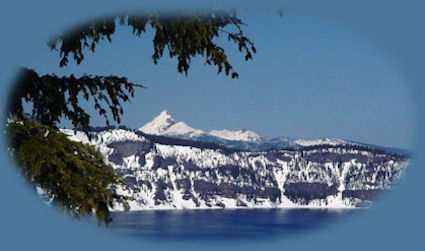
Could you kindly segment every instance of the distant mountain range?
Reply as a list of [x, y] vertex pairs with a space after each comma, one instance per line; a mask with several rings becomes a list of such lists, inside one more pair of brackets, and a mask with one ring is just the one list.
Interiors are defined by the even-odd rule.
[[339, 139], [327, 138], [320, 138], [311, 140], [305, 139], [296, 139], [285, 137], [270, 138], [266, 137], [262, 137], [253, 131], [245, 129], [232, 131], [224, 129], [216, 130], [212, 130], [208, 132], [193, 128], [184, 122], [177, 122], [167, 110], [164, 110], [151, 121], [142, 126], [138, 130], [146, 134], [153, 135], [158, 135], [204, 142], [208, 142], [217, 144], [234, 149], [254, 151], [263, 151], [273, 149], [284, 149], [289, 148], [296, 149], [300, 149], [304, 147], [322, 145], [329, 145], [333, 146], [340, 145], [365, 146], [369, 146], [373, 148], [378, 148], [395, 153], [400, 152], [406, 153], [405, 150], [394, 148], [390, 148], [374, 145]]

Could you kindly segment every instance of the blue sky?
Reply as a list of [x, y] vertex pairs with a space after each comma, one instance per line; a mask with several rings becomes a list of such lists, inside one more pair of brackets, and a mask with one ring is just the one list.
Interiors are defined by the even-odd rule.
[[[48, 38], [39, 41], [39, 52], [21, 65], [32, 68], [41, 73], [56, 73], [60, 75], [72, 73], [79, 75], [85, 73], [127, 76], [131, 81], [143, 84], [149, 88], [137, 90], [135, 99], [124, 107], [125, 111], [122, 122], [129, 127], [138, 128], [158, 114], [161, 110], [166, 109], [179, 121], [184, 121], [193, 127], [204, 130], [219, 129], [250, 129], [265, 137], [283, 136], [297, 138], [335, 137], [369, 143], [406, 148], [410, 146], [412, 130], [412, 105], [409, 91], [403, 77], [385, 53], [358, 35], [338, 25], [289, 13], [280, 18], [273, 12], [254, 13], [240, 10], [240, 17], [248, 24], [244, 31], [256, 43], [257, 51], [252, 61], [245, 62], [235, 46], [224, 39], [219, 41], [228, 54], [231, 62], [241, 77], [237, 81], [223, 75], [217, 75], [214, 67], [204, 66], [202, 58], [193, 59], [187, 78], [176, 71], [176, 60], [163, 57], [157, 66], [152, 64], [151, 57], [152, 53], [151, 32], [142, 35], [142, 39], [132, 35], [130, 29], [120, 28], [112, 37], [112, 43], [103, 43], [98, 46], [95, 53], [87, 52], [84, 61], [77, 67], [73, 62], [66, 68], [58, 68], [59, 57], [56, 53], [49, 50], [45, 43]], [[104, 125], [103, 118], [93, 115], [92, 125]]]

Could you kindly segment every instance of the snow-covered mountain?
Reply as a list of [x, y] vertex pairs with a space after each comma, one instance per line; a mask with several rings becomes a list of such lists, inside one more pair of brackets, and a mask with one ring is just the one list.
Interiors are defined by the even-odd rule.
[[166, 134], [167, 129], [168, 129], [173, 125], [176, 123], [174, 119], [171, 115], [167, 110], [163, 110], [160, 114], [151, 121], [147, 123], [139, 129], [141, 131], [147, 134], [152, 134], [159, 135]]
[[[300, 142], [306, 146], [288, 149], [256, 151], [241, 151], [206, 142], [178, 139], [166, 136], [155, 136], [132, 130], [111, 129], [93, 133], [91, 142], [81, 133], [74, 134], [73, 130], [61, 130], [73, 140], [80, 141], [93, 145], [104, 155], [106, 160], [126, 182], [129, 187], [115, 187], [119, 193], [132, 196], [136, 199], [130, 202], [130, 210], [159, 209], [231, 208], [244, 208], [267, 207], [271, 208], [300, 207], [355, 207], [370, 203], [380, 192], [389, 188], [403, 175], [408, 163], [407, 155], [386, 152], [378, 148], [370, 148], [359, 144], [354, 145], [324, 141], [316, 142]], [[152, 124], [151, 128], [166, 131], [177, 123], [173, 122], [166, 128]], [[123, 210], [118, 205], [112, 210]]]
[[172, 116], [168, 111], [164, 110], [151, 121], [142, 126], [138, 130], [146, 134], [167, 136], [179, 138], [219, 144], [230, 148], [242, 150], [250, 150], [259, 151], [271, 149], [292, 148], [298, 148], [308, 146], [321, 145], [325, 144], [332, 145], [338, 145], [342, 144], [353, 145], [358, 145], [358, 143], [351, 142], [339, 139], [324, 138], [311, 140], [301, 139], [294, 139], [282, 137], [276, 138], [272, 138], [262, 137], [253, 131], [244, 129], [235, 131], [223, 129], [219, 130], [212, 130], [208, 132], [192, 128], [183, 122], [176, 122]]
[[203, 131], [195, 129], [189, 126], [183, 122], [176, 122], [169, 112], [167, 110], [163, 110], [160, 114], [151, 121], [146, 124], [138, 130], [147, 134], [156, 135], [163, 135], [180, 137], [193, 138], [197, 137], [201, 135], [206, 134]]

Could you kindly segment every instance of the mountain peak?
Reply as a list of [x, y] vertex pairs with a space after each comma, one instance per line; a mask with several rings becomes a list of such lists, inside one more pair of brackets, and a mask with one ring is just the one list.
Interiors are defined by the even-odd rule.
[[165, 109], [161, 111], [161, 113], [156, 117], [162, 117], [166, 116], [167, 117], [171, 117], [171, 115], [168, 111], [168, 110]]
[[161, 134], [173, 125], [175, 124], [175, 120], [167, 110], [163, 110], [162, 112], [151, 121], [147, 123], [138, 130], [141, 131], [147, 134]]
[[176, 122], [169, 112], [167, 110], [163, 110], [163, 111], [151, 121], [147, 123], [138, 130], [142, 132], [148, 134], [160, 135], [177, 136], [195, 137], [200, 135], [204, 133], [203, 131], [195, 129], [183, 122]]

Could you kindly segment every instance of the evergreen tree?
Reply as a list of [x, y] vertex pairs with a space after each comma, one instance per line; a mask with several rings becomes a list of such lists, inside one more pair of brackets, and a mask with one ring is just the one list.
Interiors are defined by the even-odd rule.
[[92, 146], [78, 142], [72, 141], [64, 134], [51, 127], [30, 121], [15, 121], [8, 124], [7, 128], [12, 155], [18, 163], [20, 172], [37, 188], [41, 188], [51, 200], [51, 203], [60, 207], [70, 214], [78, 217], [92, 214], [94, 212], [99, 223], [104, 222], [108, 224], [111, 220], [108, 207], [113, 207], [115, 203], [120, 203], [124, 208], [128, 208], [127, 200], [132, 198], [117, 194], [113, 188], [118, 185], [125, 186], [124, 182], [104, 160], [102, 155]]

